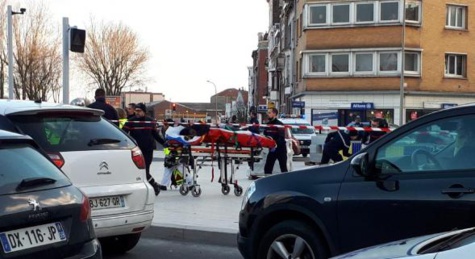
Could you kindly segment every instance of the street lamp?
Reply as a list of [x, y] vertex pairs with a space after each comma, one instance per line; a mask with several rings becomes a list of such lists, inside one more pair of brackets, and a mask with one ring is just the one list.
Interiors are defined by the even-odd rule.
[[23, 14], [27, 11], [26, 10], [25, 8], [20, 8], [20, 12], [18, 12], [12, 11], [12, 6], [8, 4], [7, 9], [7, 38], [8, 66], [8, 80], [9, 100], [13, 99], [13, 41], [12, 16], [16, 14]]
[[404, 88], [405, 82], [404, 84], [405, 79], [404, 75], [405, 69], [405, 48], [406, 26], [406, 0], [403, 0], [402, 24], [401, 39], [401, 65], [400, 82], [399, 91], [400, 91], [399, 95], [400, 99], [399, 112], [400, 112], [399, 117], [399, 126], [402, 126], [404, 121], [404, 103], [405, 99], [404, 94], [405, 90]]
[[218, 126], [218, 117], [217, 102], [217, 91], [216, 84], [213, 82], [209, 80], [207, 80], [207, 82], [213, 85], [215, 89], [215, 109], [216, 123]]

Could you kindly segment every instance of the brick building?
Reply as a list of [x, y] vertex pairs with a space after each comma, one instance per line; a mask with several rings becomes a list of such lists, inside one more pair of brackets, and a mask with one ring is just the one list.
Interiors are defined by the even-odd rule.
[[[163, 120], [167, 118], [172, 118], [177, 120], [194, 121], [202, 120], [207, 121], [215, 118], [216, 110], [216, 103], [217, 105], [217, 111], [221, 118], [224, 116], [226, 104], [233, 103], [236, 99], [240, 90], [246, 104], [247, 102], [247, 91], [245, 91], [233, 88], [229, 88], [220, 92], [215, 95], [211, 96], [209, 103], [179, 102], [172, 102], [165, 100], [147, 103], [147, 108], [149, 115], [158, 120]], [[175, 111], [173, 111], [173, 104], [175, 104]]]
[[269, 49], [274, 52], [269, 57], [269, 68], [278, 67], [280, 57], [282, 60], [282, 74], [269, 70], [269, 90], [277, 92], [271, 96], [279, 105], [296, 103], [305, 105], [302, 110], [312, 124], [321, 124], [325, 122], [332, 124], [345, 125], [355, 116], [359, 115], [366, 121], [373, 117], [384, 117], [391, 123], [401, 124], [416, 118], [423, 114], [448, 107], [475, 101], [475, 67], [470, 65], [475, 55], [475, 34], [469, 32], [475, 29], [475, 10], [469, 7], [474, 0], [448, 0], [426, 1], [414, 0], [328, 1], [318, 0], [296, 1], [284, 0], [280, 1], [266, 0], [272, 6], [271, 11], [279, 10], [281, 16], [270, 15], [269, 38]]

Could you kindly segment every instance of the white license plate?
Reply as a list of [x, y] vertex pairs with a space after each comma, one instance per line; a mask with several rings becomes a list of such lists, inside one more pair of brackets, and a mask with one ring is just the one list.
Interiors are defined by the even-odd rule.
[[40, 246], [59, 242], [64, 241], [67, 239], [62, 226], [60, 222], [46, 224], [33, 227], [24, 228], [11, 231], [5, 232], [0, 233], [0, 241], [2, 244], [3, 249], [5, 253], [9, 253], [27, 249]]
[[114, 208], [124, 207], [125, 206], [124, 197], [122, 196], [107, 196], [109, 197], [104, 197], [90, 198], [89, 200], [90, 208], [93, 210], [105, 209]]

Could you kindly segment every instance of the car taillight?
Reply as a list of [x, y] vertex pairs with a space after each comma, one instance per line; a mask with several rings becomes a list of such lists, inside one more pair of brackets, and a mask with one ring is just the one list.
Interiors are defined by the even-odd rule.
[[63, 158], [60, 153], [48, 153], [49, 156], [57, 167], [59, 168], [63, 168], [62, 167], [65, 163], [64, 159]]
[[132, 155], [132, 159], [135, 165], [140, 169], [145, 169], [145, 161], [141, 151], [138, 147], [136, 147], [131, 150]]
[[89, 200], [87, 196], [83, 193], [83, 199], [81, 207], [80, 216], [81, 223], [82, 222], [84, 222], [91, 218], [91, 210]]

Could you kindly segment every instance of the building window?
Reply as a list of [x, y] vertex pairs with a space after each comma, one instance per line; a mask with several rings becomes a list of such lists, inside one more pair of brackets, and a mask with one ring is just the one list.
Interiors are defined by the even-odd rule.
[[380, 5], [380, 21], [387, 22], [399, 21], [399, 2], [381, 2]]
[[332, 6], [332, 22], [335, 24], [349, 23], [350, 21], [350, 5], [348, 4], [340, 5], [336, 5], [336, 4]]
[[420, 20], [421, 14], [421, 3], [418, 1], [410, 1], [410, 0], [406, 2], [406, 8], [405, 12], [406, 18], [406, 22], [413, 23], [419, 23], [422, 21]]
[[345, 54], [347, 53], [343, 54], [332, 54], [331, 57], [331, 72], [334, 73], [348, 73], [349, 71], [349, 54]]
[[373, 53], [359, 53], [355, 54], [355, 72], [358, 73], [366, 73], [370, 72], [371, 74], [374, 70], [373, 62]]
[[404, 63], [405, 69], [405, 73], [416, 74], [420, 74], [420, 67], [419, 63], [420, 57], [419, 53], [407, 52], [405, 54], [405, 65]]
[[[302, 72], [302, 76], [328, 77], [337, 76], [352, 76], [356, 77], [373, 76], [384, 77], [397, 75], [401, 70], [402, 52], [388, 49], [372, 50], [358, 50], [348, 52], [344, 50], [334, 50], [326, 52], [309, 52], [304, 54], [305, 62]], [[416, 50], [405, 51], [405, 58], [404, 73], [413, 76], [420, 76], [421, 72], [421, 52]]]
[[451, 77], [466, 77], [466, 55], [454, 54], [446, 54], [445, 59], [445, 75]]
[[326, 55], [324, 54], [320, 54], [322, 55], [311, 55], [310, 58], [310, 72], [313, 73], [325, 73], [326, 71]]
[[398, 70], [398, 53], [396, 52], [381, 52], [379, 56], [379, 64], [380, 66], [379, 71], [384, 72], [393, 72]]
[[446, 22], [446, 26], [450, 28], [466, 29], [466, 17], [467, 7], [463, 6], [448, 5], [447, 7]]
[[323, 25], [327, 23], [327, 6], [325, 5], [318, 5], [316, 6], [310, 6], [310, 25]]
[[374, 22], [374, 4], [372, 3], [358, 3], [360, 4], [356, 4], [356, 22], [359, 23], [370, 22]]

